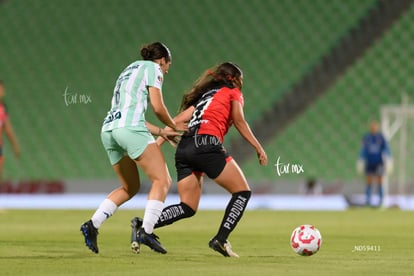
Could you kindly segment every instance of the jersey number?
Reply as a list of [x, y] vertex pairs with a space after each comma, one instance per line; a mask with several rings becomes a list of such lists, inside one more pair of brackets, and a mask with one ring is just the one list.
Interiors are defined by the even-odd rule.
[[203, 100], [196, 105], [198, 106], [196, 106], [189, 124], [190, 128], [193, 125], [197, 125], [201, 123], [200, 121], [205, 111], [213, 100], [213, 98], [212, 96], [205, 99]]

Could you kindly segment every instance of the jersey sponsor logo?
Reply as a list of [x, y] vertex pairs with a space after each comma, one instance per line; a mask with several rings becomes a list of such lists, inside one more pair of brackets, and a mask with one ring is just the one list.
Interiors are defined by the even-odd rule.
[[121, 112], [119, 111], [115, 112], [108, 112], [108, 114], [106, 118], [104, 119], [104, 123], [103, 123], [104, 125], [109, 123], [113, 122], [113, 121], [121, 118]]
[[137, 65], [133, 65], [129, 66], [122, 71], [121, 76], [125, 74], [124, 73], [127, 71], [130, 71], [136, 69], [140, 67], [140, 64], [135, 64]]
[[197, 120], [193, 121], [192, 119], [188, 125], [189, 128], [191, 128], [191, 127], [199, 125], [203, 123], [207, 123], [210, 121], [208, 120]]

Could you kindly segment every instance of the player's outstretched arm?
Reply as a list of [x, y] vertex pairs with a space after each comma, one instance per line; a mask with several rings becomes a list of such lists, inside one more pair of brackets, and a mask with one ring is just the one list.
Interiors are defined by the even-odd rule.
[[[194, 111], [194, 107], [190, 105], [190, 107], [180, 113], [173, 119], [178, 127], [179, 126], [180, 126], [186, 129], [186, 131], [188, 130], [187, 126], [187, 122], [190, 121], [191, 118]], [[176, 146], [176, 139], [173, 140], [169, 137], [161, 136], [157, 138], [157, 143], [160, 147], [165, 141], [168, 141], [171, 145]], [[165, 130], [170, 130], [172, 129], [168, 127], [169, 126], [165, 127]]]
[[251, 144], [256, 150], [258, 157], [260, 165], [267, 165], [268, 162], [266, 153], [263, 148], [254, 135], [251, 130], [244, 116], [243, 108], [240, 102], [236, 101], [232, 101], [232, 117], [234, 125], [243, 138]]
[[173, 129], [168, 127], [163, 129], [163, 128], [156, 126], [146, 121], [146, 125], [151, 134], [157, 136], [162, 136], [160, 137], [167, 136], [181, 136], [182, 134], [178, 132], [173, 130]]

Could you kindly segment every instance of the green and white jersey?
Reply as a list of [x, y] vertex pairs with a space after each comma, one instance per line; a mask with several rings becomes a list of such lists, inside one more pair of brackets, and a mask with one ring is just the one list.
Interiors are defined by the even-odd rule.
[[136, 61], [125, 68], [118, 78], [115, 86], [111, 104], [111, 108], [103, 122], [102, 132], [109, 131], [118, 128], [127, 127], [131, 127], [137, 130], [147, 131], [145, 123], [145, 114], [148, 102], [148, 87], [154, 87], [162, 90], [163, 74], [159, 65], [151, 61]]

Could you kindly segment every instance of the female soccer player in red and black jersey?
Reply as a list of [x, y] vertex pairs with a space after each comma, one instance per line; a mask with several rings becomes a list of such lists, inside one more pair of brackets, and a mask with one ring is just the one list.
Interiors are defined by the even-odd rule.
[[1, 186], [3, 167], [3, 159], [2, 142], [2, 138], [3, 130], [5, 131], [6, 135], [11, 143], [12, 145], [15, 156], [18, 157], [20, 156], [20, 148], [19, 146], [13, 130], [11, 122], [10, 122], [6, 107], [4, 103], [3, 102], [3, 98], [5, 95], [5, 87], [4, 83], [1, 79], [0, 82], [0, 184]]
[[[175, 118], [175, 122], [188, 122], [189, 131], [182, 136], [177, 148], [175, 158], [178, 182], [178, 187], [181, 203], [169, 206], [164, 209], [155, 227], [162, 227], [181, 219], [193, 216], [197, 210], [202, 190], [203, 173], [229, 192], [232, 196], [227, 206], [224, 216], [217, 234], [210, 240], [209, 247], [227, 257], [239, 257], [232, 250], [227, 238], [234, 229], [242, 216], [250, 197], [251, 192], [245, 177], [238, 165], [226, 151], [223, 146], [224, 137], [233, 124], [239, 132], [255, 149], [261, 165], [267, 165], [267, 156], [261, 145], [255, 137], [244, 117], [243, 108], [243, 96], [241, 92], [243, 81], [243, 73], [237, 65], [229, 62], [225, 62], [203, 74], [188, 93], [184, 95], [181, 107], [183, 111]], [[162, 144], [162, 139], [157, 141]]]

